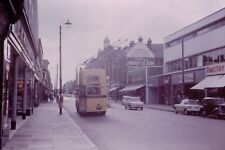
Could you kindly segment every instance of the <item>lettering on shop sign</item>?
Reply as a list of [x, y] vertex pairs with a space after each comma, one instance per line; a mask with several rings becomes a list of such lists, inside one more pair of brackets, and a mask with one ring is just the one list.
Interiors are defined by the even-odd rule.
[[145, 58], [131, 57], [133, 58], [128, 58], [128, 65], [133, 66], [145, 66], [154, 65], [154, 59], [150, 58]]
[[225, 63], [221, 63], [223, 64], [217, 64], [208, 66], [205, 68], [206, 74], [206, 76], [210, 75], [225, 74]]
[[[194, 73], [185, 73], [184, 76], [184, 82], [187, 83], [193, 83], [194, 81]], [[182, 75], [180, 75], [182, 74], [178, 75], [178, 83], [182, 83]]]
[[164, 84], [169, 84], [170, 82], [170, 80], [169, 76], [165, 76], [164, 79]]

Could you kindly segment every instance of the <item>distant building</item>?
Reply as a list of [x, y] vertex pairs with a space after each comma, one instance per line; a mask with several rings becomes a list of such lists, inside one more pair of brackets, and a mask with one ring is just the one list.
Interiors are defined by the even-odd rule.
[[47, 87], [48, 90], [52, 90], [53, 88], [52, 82], [51, 81], [50, 72], [48, 68], [49, 64], [49, 61], [46, 59], [44, 59], [43, 62], [43, 83], [46, 89]]
[[77, 86], [76, 88], [76, 81], [70, 81], [66, 82], [63, 86], [63, 90], [65, 94], [75, 94]]
[[[108, 77], [109, 91], [112, 96], [117, 98], [118, 100], [121, 95], [118, 95], [119, 91], [123, 88], [132, 84], [139, 84], [143, 85], [143, 83], [141, 82], [132, 83], [131, 80], [135, 80], [140, 79], [143, 75], [144, 81], [146, 73], [141, 71], [139, 75], [140, 77], [133, 77], [136, 75], [132, 74], [139, 69], [144, 69], [147, 67], [154, 67], [154, 68], [158, 67], [160, 71], [153, 70], [155, 71], [151, 74], [154, 75], [162, 74], [163, 58], [163, 44], [152, 44], [150, 38], [147, 43], [144, 43], [142, 37], [139, 37], [138, 42], [131, 41], [129, 46], [122, 48], [116, 48], [110, 44], [110, 40], [106, 37], [103, 42], [104, 46], [103, 50], [98, 52], [97, 56], [90, 59], [85, 62], [87, 68], [101, 68], [105, 69]], [[142, 97], [145, 98], [145, 91], [141, 90], [143, 91]], [[132, 90], [135, 92], [137, 89]]]
[[132, 43], [126, 54], [127, 77], [127, 82], [126, 87], [119, 91], [124, 93], [122, 94], [124, 95], [139, 96], [143, 102], [148, 104], [153, 103], [157, 103], [155, 102], [158, 100], [158, 96], [157, 87], [159, 85], [152, 82], [158, 82], [154, 80], [150, 80], [149, 77], [157, 76], [158, 75], [162, 75], [163, 71], [163, 45], [161, 44], [152, 44], [150, 38], [147, 43], [148, 44], [143, 43], [143, 40], [140, 36], [137, 43]]

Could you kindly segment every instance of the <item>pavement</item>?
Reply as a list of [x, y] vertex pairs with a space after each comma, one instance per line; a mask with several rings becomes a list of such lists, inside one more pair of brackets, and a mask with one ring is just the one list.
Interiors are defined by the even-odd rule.
[[83, 132], [80, 128], [73, 120], [65, 110], [63, 110], [63, 114], [59, 116], [59, 111], [57, 103], [45, 103], [40, 105], [33, 111], [35, 112], [22, 123], [17, 123], [21, 125], [17, 129], [17, 130], [10, 133], [10, 138], [8, 142], [1, 150], [99, 150], [93, 143]]
[[148, 104], [143, 106], [146, 108], [155, 109], [160, 110], [174, 112], [174, 110], [172, 106], [170, 105], [164, 105], [160, 104], [162, 105], [158, 104]]
[[[163, 104], [165, 105], [161, 104], [146, 104], [145, 103], [144, 108], [153, 109], [165, 111], [174, 112], [174, 110], [172, 106], [171, 105], [167, 105]], [[122, 105], [120, 101], [111, 100], [109, 103], [110, 106], [112, 103], [120, 105]]]

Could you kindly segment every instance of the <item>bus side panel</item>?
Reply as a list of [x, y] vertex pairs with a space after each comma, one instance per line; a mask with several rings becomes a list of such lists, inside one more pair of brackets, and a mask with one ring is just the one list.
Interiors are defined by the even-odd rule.
[[77, 101], [78, 105], [79, 108], [78, 108], [80, 112], [86, 112], [87, 107], [86, 103], [86, 99], [82, 98], [83, 99], [80, 99]]
[[107, 98], [105, 97], [103, 98], [88, 98], [87, 101], [87, 112], [97, 112], [106, 111], [107, 107]]

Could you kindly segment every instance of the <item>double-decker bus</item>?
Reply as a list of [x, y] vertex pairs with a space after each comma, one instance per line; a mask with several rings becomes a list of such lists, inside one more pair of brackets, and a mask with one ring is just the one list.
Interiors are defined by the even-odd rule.
[[78, 87], [76, 93], [76, 108], [79, 115], [81, 116], [92, 113], [96, 113], [100, 115], [105, 115], [107, 107], [108, 102], [107, 97], [106, 77], [106, 75], [105, 70], [101, 69], [80, 69], [78, 73], [77, 74], [77, 79]]

